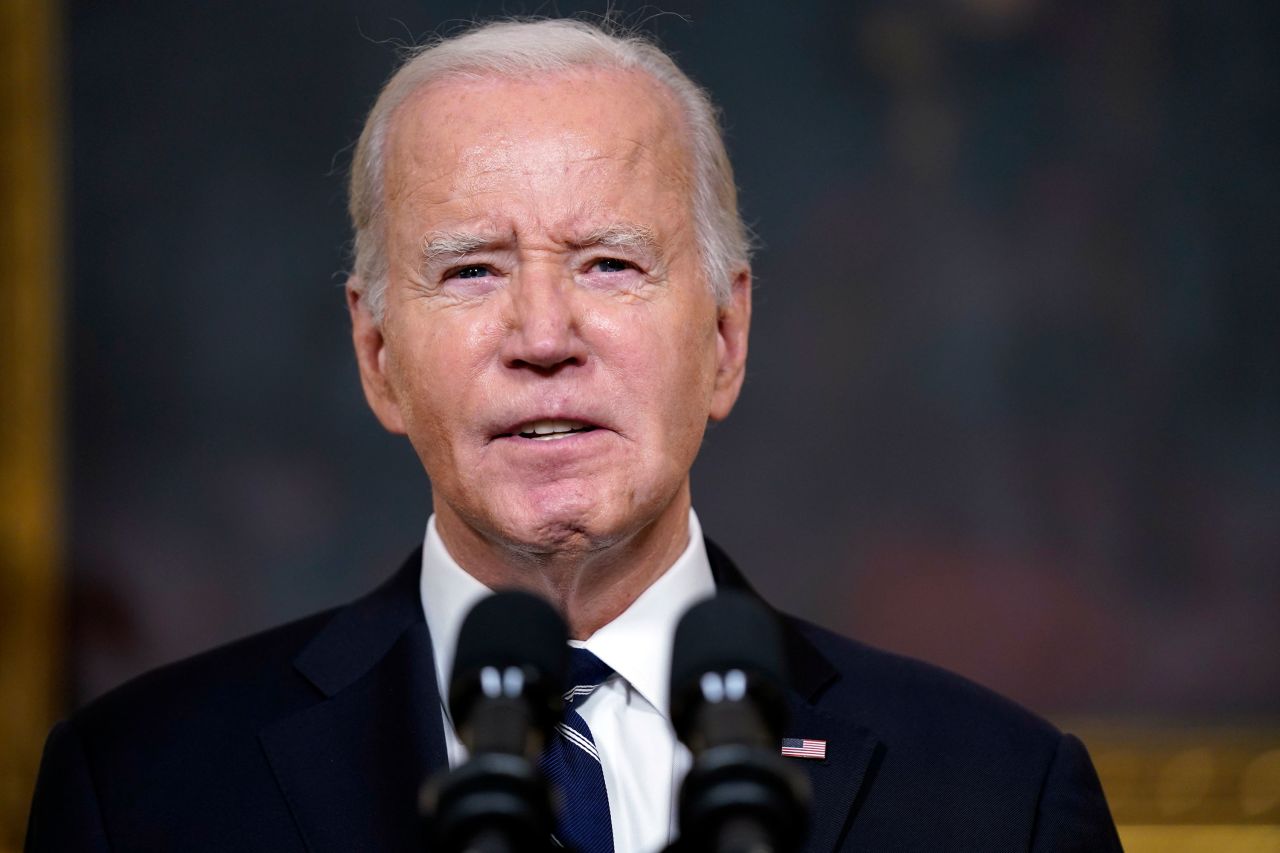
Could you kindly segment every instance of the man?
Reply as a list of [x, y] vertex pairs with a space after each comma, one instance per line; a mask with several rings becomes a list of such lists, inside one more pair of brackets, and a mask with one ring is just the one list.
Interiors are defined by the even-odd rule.
[[[722, 587], [748, 588], [727, 557], [703, 539], [691, 505], [689, 472], [708, 420], [727, 417], [742, 386], [750, 315], [750, 268], [729, 165], [707, 98], [656, 47], [576, 22], [546, 21], [485, 26], [419, 53], [387, 84], [368, 119], [354, 161], [350, 198], [358, 255], [347, 293], [360, 376], [370, 405], [384, 428], [409, 438], [431, 479], [435, 505], [423, 546], [385, 586], [355, 603], [149, 674], [77, 712], [51, 734], [31, 815], [28, 850], [417, 850], [415, 795], [425, 775], [466, 758], [442, 703], [458, 627], [469, 605], [492, 589], [515, 586], [543, 595], [564, 615], [577, 646], [595, 655], [607, 674], [579, 706], [608, 800], [591, 850], [654, 851], [674, 840], [673, 798], [689, 762], [668, 723], [666, 682], [673, 628], [686, 606]], [[815, 788], [807, 850], [1111, 850], [1119, 847], [1096, 777], [1080, 742], [963, 679], [875, 651], [788, 618], [790, 736], [824, 742], [821, 757], [801, 758]]]

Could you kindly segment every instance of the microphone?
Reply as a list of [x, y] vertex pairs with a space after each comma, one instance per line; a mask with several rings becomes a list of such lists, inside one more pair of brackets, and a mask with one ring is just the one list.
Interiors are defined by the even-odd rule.
[[561, 617], [543, 600], [526, 592], [506, 591], [484, 598], [468, 613], [460, 631], [449, 691], [449, 707], [457, 732], [472, 757], [463, 765], [433, 777], [424, 787], [419, 802], [427, 820], [428, 848], [453, 853], [526, 853], [548, 850], [554, 825], [547, 786], [536, 763], [561, 712], [563, 683], [567, 672], [567, 630]]
[[682, 784], [679, 799], [680, 849], [721, 853], [786, 853], [799, 850], [807, 828], [810, 792], [806, 775], [780, 755], [780, 741], [786, 714], [783, 690], [785, 669], [780, 628], [773, 613], [751, 596], [735, 592], [723, 592], [690, 608], [676, 629], [671, 677], [671, 714], [677, 734], [693, 753], [693, 766]]

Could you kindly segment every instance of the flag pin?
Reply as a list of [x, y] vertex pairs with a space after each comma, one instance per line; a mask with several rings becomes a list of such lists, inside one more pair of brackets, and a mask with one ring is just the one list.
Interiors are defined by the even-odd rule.
[[791, 738], [783, 738], [781, 742], [781, 756], [788, 757], [814, 759], [826, 759], [827, 740], [822, 740]]

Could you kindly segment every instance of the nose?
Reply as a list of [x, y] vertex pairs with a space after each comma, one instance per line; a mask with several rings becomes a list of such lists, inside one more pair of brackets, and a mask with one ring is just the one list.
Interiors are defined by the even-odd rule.
[[510, 331], [504, 345], [503, 360], [508, 367], [529, 368], [544, 374], [554, 373], [566, 367], [585, 363], [586, 350], [581, 337], [573, 283], [567, 276], [553, 269], [531, 267], [520, 271], [510, 290], [509, 325]]

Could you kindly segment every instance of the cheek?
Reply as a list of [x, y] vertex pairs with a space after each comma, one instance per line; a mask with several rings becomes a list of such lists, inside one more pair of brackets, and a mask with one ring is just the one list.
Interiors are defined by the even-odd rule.
[[415, 442], [428, 435], [441, 435], [451, 415], [458, 414], [463, 397], [474, 384], [471, 363], [474, 357], [466, 330], [453, 330], [432, 322], [397, 336], [397, 345], [390, 350], [391, 371], [410, 433]]
[[632, 390], [626, 396], [644, 415], [660, 424], [662, 444], [698, 440], [708, 415], [715, 374], [716, 335], [713, 323], [678, 319], [672, 316], [651, 314], [633, 319], [630, 324], [619, 330], [615, 339], [617, 352], [623, 354], [623, 387]]
[[718, 337], [714, 312], [704, 312], [689, 308], [682, 318], [672, 322], [663, 349], [680, 384], [688, 391], [696, 389], [700, 391], [696, 401], [697, 406], [706, 403], [714, 380]]
[[438, 390], [437, 386], [428, 380], [429, 371], [425, 366], [427, 362], [420, 346], [410, 350], [394, 349], [389, 352], [388, 362], [388, 373], [394, 386], [408, 437], [420, 454], [426, 449], [419, 440], [423, 434], [432, 432], [432, 412], [439, 408], [432, 400], [432, 394]]

